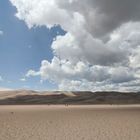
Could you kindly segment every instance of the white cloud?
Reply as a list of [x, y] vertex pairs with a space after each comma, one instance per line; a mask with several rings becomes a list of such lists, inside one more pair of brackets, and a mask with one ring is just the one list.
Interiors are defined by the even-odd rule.
[[26, 73], [26, 77], [35, 76], [37, 76], [41, 74], [38, 72], [33, 71], [35, 70], [29, 70], [27, 74]]
[[77, 32], [77, 28], [74, 27], [79, 25], [84, 24], [84, 29], [91, 33], [95, 36], [102, 36], [108, 34], [118, 27], [124, 23], [131, 21], [139, 21], [140, 17], [139, 13], [140, 9], [140, 1], [138, 0], [125, 0], [121, 1], [111, 0], [79, 0], [47, 0], [39, 0], [41, 1], [35, 0], [30, 1], [28, 0], [9, 0], [13, 3], [12, 4], [16, 6], [17, 10], [17, 12], [16, 16], [20, 19], [25, 21], [29, 27], [45, 25], [49, 27], [54, 25], [55, 24], [59, 24], [67, 31], [76, 29]]
[[25, 82], [26, 80], [26, 78], [21, 78], [20, 81]]
[[0, 35], [3, 35], [3, 31], [1, 29], [0, 31]]
[[0, 76], [0, 82], [4, 81], [3, 80], [2, 76]]
[[43, 60], [39, 71], [29, 70], [26, 75], [27, 77], [40, 75], [42, 80], [49, 80], [57, 83], [60, 89], [81, 90], [132, 90], [130, 89], [139, 90], [138, 86], [140, 75], [139, 65], [140, 55], [140, 38], [139, 40], [140, 32], [140, 1], [136, 0], [133, 1], [129, 0], [120, 1], [112, 0], [66, 0], [39, 0], [41, 1], [35, 0], [30, 1], [26, 0], [10, 0], [15, 7], [16, 5], [17, 11], [16, 16], [21, 20], [25, 21], [29, 28], [36, 26], [40, 26], [44, 25], [48, 27], [53, 27], [59, 24], [67, 33], [63, 36], [58, 36], [53, 42], [51, 47], [53, 51], [54, 56], [51, 62]]

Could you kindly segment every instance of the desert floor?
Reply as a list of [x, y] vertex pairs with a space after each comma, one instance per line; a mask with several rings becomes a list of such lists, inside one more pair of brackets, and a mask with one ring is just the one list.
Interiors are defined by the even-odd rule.
[[114, 105], [102, 105], [80, 106], [52, 106], [38, 105], [36, 106], [0, 106], [0, 140], [140, 140], [140, 105], [118, 105], [120, 106]]

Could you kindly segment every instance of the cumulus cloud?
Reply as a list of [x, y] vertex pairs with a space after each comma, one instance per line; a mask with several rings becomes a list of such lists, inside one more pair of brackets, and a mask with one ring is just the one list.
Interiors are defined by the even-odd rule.
[[[80, 21], [86, 19], [84, 23], [89, 32], [96, 36], [103, 36], [111, 32], [116, 28], [123, 24], [124, 23], [131, 21], [139, 21], [140, 17], [139, 13], [140, 5], [140, 1], [138, 0], [124, 0], [122, 1], [114, 0], [66, 0], [68, 1], [62, 0], [45, 0], [47, 1], [41, 0], [40, 1], [36, 0], [31, 1], [25, 0], [11, 0], [12, 4], [16, 6], [18, 11], [16, 15], [21, 19], [25, 20], [29, 27], [30, 27], [34, 25], [41, 25], [52, 26], [55, 24], [60, 24], [64, 29], [68, 30], [68, 28], [71, 28], [72, 23]], [[70, 22], [65, 22], [65, 21], [69, 21]]]
[[37, 72], [33, 70], [28, 71], [26, 77], [32, 76], [36, 76], [40, 75], [42, 80], [49, 80], [57, 83], [59, 88], [59, 89], [72, 90], [138, 90], [138, 87], [140, 75], [140, 66], [139, 62], [140, 58], [140, 38], [139, 40], [140, 32], [140, 0], [122, 0], [124, 1], [116, 0], [50, 0], [39, 0], [41, 1], [35, 0], [30, 1], [26, 0], [10, 0], [15, 7], [16, 5], [17, 11], [16, 15], [20, 20], [24, 20], [28, 27], [30, 28], [44, 25], [49, 28], [54, 26], [59, 25], [67, 32], [64, 36], [57, 36], [53, 42], [51, 47], [53, 52], [54, 56], [51, 62], [47, 60], [43, 60], [40, 68]]

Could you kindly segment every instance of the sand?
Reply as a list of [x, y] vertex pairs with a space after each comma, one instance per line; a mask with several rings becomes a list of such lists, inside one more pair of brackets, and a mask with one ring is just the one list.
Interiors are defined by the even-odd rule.
[[36, 106], [0, 106], [0, 140], [140, 140], [140, 105], [118, 105], [120, 106], [114, 105], [111, 106], [109, 105], [73, 106], [51, 106], [40, 105]]

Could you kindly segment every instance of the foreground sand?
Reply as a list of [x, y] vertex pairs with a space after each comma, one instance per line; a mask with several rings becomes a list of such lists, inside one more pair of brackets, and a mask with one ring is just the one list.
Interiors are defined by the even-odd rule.
[[140, 140], [140, 105], [112, 106], [107, 105], [103, 106], [102, 104], [97, 106], [0, 106], [0, 140]]

